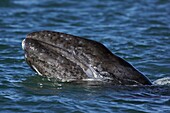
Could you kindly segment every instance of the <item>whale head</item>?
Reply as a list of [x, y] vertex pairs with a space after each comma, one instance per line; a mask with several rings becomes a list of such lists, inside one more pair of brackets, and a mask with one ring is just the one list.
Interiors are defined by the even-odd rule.
[[73, 43], [77, 43], [76, 40], [72, 40], [72, 37], [68, 37], [70, 36], [62, 33], [47, 31], [42, 31], [40, 32], [35, 32], [28, 34], [26, 38], [22, 42], [22, 47], [25, 52], [25, 57], [26, 61], [30, 67], [40, 75], [57, 78], [58, 80], [65, 81], [69, 81], [76, 80], [85, 79], [89, 76], [86, 75], [92, 76], [93, 73], [87, 69], [87, 65], [82, 63], [84, 62], [84, 61], [76, 56], [75, 49], [76, 49], [73, 45]]
[[95, 41], [63, 33], [50, 31], [37, 31], [39, 32], [34, 32], [27, 35], [26, 39], [22, 40], [22, 47], [25, 52], [25, 58], [28, 65], [40, 75], [49, 77], [56, 78], [60, 81], [90, 80], [109, 81], [116, 85], [151, 85], [151, 82], [142, 74], [137, 70], [130, 64], [121, 58], [115, 55], [111, 52], [103, 45]]

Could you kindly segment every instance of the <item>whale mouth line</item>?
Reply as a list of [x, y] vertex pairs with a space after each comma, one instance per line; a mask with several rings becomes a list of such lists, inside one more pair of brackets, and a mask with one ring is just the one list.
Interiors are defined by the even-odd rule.
[[58, 46], [45, 42], [41, 40], [39, 40], [32, 38], [30, 36], [28, 37], [22, 41], [22, 49], [25, 50], [25, 47], [26, 39], [30, 39], [36, 41], [40, 43], [43, 43], [47, 45], [52, 46], [56, 48], [58, 48], [65, 51], [68, 51]]

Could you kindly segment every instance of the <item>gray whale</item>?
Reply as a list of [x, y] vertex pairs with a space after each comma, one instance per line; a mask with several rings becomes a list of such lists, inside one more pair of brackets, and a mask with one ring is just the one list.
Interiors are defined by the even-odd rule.
[[56, 78], [59, 81], [65, 82], [76, 81], [95, 81], [110, 82], [115, 85], [150, 85], [152, 84], [149, 79], [136, 69], [130, 64], [123, 59], [115, 55], [105, 47], [105, 46], [98, 42], [80, 37], [68, 34], [58, 32], [50, 31], [40, 31], [36, 32], [33, 32], [27, 35], [26, 39], [24, 39], [22, 43], [22, 47], [25, 52], [25, 58], [28, 65], [40, 75], [45, 76], [52, 78]]

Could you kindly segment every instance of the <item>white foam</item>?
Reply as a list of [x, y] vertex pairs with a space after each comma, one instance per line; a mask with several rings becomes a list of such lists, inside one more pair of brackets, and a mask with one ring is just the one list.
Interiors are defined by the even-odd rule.
[[170, 77], [165, 77], [160, 79], [159, 79], [153, 82], [153, 84], [158, 85], [170, 85]]
[[90, 78], [86, 78], [88, 79], [82, 79], [82, 81], [102, 81], [102, 79]]

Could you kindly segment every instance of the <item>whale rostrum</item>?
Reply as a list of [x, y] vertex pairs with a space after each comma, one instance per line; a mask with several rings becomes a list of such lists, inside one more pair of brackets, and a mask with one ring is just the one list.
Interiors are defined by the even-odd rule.
[[40, 31], [36, 32], [33, 32], [27, 35], [26, 39], [23, 40], [22, 45], [25, 52], [25, 57], [26, 61], [29, 65], [34, 70], [40, 75], [45, 76], [52, 78], [56, 78], [59, 81], [66, 82], [73, 81], [97, 81], [110, 82], [116, 85], [150, 85], [152, 84], [149, 79], [136, 69], [130, 64], [123, 59], [115, 55], [102, 44], [98, 42], [80, 37], [68, 34], [58, 32], [50, 31]]

